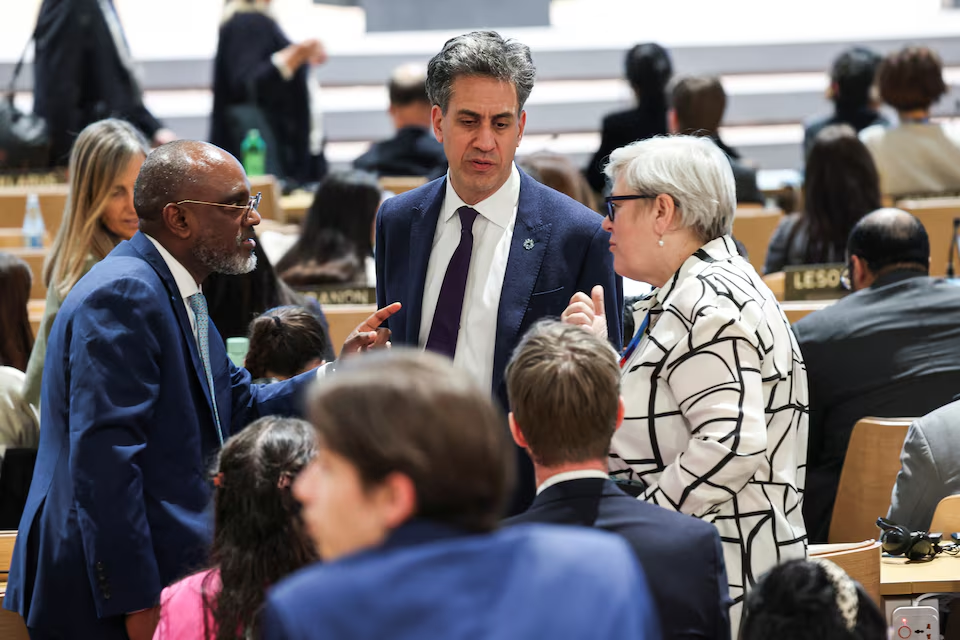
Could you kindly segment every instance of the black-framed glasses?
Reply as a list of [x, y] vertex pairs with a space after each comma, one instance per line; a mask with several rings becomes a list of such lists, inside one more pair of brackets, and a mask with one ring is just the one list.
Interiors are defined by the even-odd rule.
[[243, 214], [244, 220], [253, 211], [258, 209], [262, 196], [261, 191], [250, 197], [247, 205], [237, 205], [187, 199], [175, 202], [179, 205], [187, 203], [204, 205], [239, 209], [243, 209]]
[[620, 196], [609, 196], [605, 198], [605, 203], [607, 212], [606, 215], [612, 223], [615, 218], [615, 208], [614, 203], [620, 201], [625, 201], [641, 199], [655, 199], [657, 195], [622, 195]]

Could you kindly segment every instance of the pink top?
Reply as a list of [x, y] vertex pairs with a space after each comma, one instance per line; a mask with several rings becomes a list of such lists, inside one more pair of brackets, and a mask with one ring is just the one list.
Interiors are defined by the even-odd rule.
[[209, 637], [213, 637], [216, 632], [212, 616], [205, 612], [203, 601], [204, 588], [211, 597], [218, 593], [221, 588], [221, 583], [218, 569], [210, 569], [190, 576], [173, 584], [162, 591], [160, 601], [161, 605], [159, 622], [152, 640], [203, 640], [207, 637], [204, 632], [204, 613], [210, 632]]

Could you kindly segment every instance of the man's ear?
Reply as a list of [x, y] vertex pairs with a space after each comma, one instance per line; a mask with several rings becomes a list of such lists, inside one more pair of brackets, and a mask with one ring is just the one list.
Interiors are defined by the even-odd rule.
[[865, 261], [859, 256], [854, 255], [850, 257], [851, 269], [850, 275], [854, 291], [858, 291], [870, 287], [875, 279], [874, 275], [870, 270]]
[[517, 423], [513, 412], [508, 413], [508, 420], [510, 431], [514, 441], [517, 445], [519, 447], [523, 449], [528, 449], [528, 445]]
[[519, 129], [518, 134], [517, 144], [518, 148], [522, 139], [525, 128], [526, 116], [526, 111], [524, 110], [520, 112], [518, 124]]
[[377, 508], [380, 513], [383, 524], [390, 530], [396, 529], [409, 520], [416, 516], [418, 506], [415, 486], [411, 477], [399, 472], [393, 472], [387, 476], [381, 484], [373, 490], [377, 493], [376, 500]]
[[438, 142], [443, 143], [443, 134], [441, 125], [444, 117], [441, 109], [439, 105], [433, 105], [431, 111], [431, 118], [434, 135]]
[[618, 399], [618, 411], [616, 419], [615, 427], [615, 431], [619, 429], [622, 425], [624, 419], [625, 413], [625, 402], [622, 394]]
[[668, 110], [667, 119], [668, 117], [668, 132], [672, 134], [678, 133], [679, 126], [678, 123], [676, 110], [672, 108]]
[[191, 230], [185, 209], [176, 204], [170, 203], [165, 206], [161, 213], [162, 224], [176, 237], [184, 240], [190, 237]]

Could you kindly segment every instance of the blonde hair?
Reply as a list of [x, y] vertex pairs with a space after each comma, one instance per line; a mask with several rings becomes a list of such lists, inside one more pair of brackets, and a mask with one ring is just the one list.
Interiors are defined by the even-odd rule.
[[115, 181], [126, 169], [131, 160], [139, 154], [145, 157], [150, 148], [143, 135], [128, 122], [110, 118], [88, 125], [79, 135], [72, 148], [69, 163], [70, 188], [61, 224], [43, 270], [43, 281], [48, 288], [55, 286], [60, 297], [64, 298], [83, 275], [88, 257], [92, 254], [97, 261], [101, 260], [120, 242], [120, 238], [107, 229], [101, 221]]

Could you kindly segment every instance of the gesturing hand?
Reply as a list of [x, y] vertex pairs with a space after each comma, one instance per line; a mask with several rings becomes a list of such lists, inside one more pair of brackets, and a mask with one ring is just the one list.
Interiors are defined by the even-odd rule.
[[381, 324], [401, 309], [401, 303], [396, 302], [378, 310], [352, 331], [343, 344], [340, 353], [341, 359], [372, 348], [389, 347], [390, 330], [386, 328], [380, 328]]
[[561, 315], [561, 320], [567, 323], [580, 326], [602, 338], [607, 338], [607, 324], [605, 316], [604, 297], [604, 291], [602, 285], [595, 285], [591, 292], [591, 298], [582, 292], [578, 292], [573, 295], [568, 306]]

